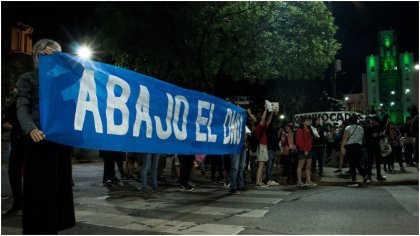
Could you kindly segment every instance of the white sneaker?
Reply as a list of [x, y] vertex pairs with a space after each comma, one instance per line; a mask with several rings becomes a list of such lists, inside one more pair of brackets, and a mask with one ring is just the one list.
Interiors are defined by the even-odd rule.
[[317, 184], [311, 181], [310, 182], [306, 182], [307, 187], [308, 186], [313, 186], [311, 187], [317, 186]]
[[301, 182], [298, 182], [296, 186], [299, 187], [306, 187], [307, 185]]
[[256, 184], [257, 187], [267, 187], [269, 186], [265, 184], [261, 182], [261, 183]]
[[229, 189], [230, 187], [230, 183], [228, 184], [225, 183], [224, 186], [224, 188]]
[[265, 100], [265, 108], [270, 112], [272, 112], [273, 109], [271, 103], [267, 100]]
[[277, 186], [280, 184], [276, 182], [277, 181], [271, 180], [267, 182], [267, 185], [272, 186]]

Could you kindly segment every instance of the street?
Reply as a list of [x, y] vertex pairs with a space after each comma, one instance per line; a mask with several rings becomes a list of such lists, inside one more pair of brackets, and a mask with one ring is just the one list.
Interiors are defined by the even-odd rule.
[[[135, 181], [124, 182], [119, 186], [107, 188], [102, 185], [102, 162], [73, 164], [73, 172], [75, 184], [74, 197], [77, 226], [60, 232], [60, 234], [221, 234], [229, 235], [236, 234], [405, 234], [419, 234], [418, 185], [396, 186], [371, 186], [359, 188], [351, 188], [340, 186], [327, 187], [323, 186], [304, 189], [298, 189], [294, 186], [266, 187], [243, 192], [239, 195], [229, 195], [227, 190], [221, 184], [211, 183], [208, 178], [199, 176], [198, 172], [194, 172], [192, 179], [197, 185], [193, 192], [180, 192], [175, 179], [165, 174], [166, 181], [160, 184], [164, 193], [143, 193], [139, 191], [139, 183]], [[21, 219], [20, 215], [10, 216], [2, 215], [2, 234], [21, 234], [20, 223]], [[2, 165], [2, 193], [7, 193], [8, 189], [7, 166]], [[2, 214], [10, 207], [11, 199], [2, 200]]]

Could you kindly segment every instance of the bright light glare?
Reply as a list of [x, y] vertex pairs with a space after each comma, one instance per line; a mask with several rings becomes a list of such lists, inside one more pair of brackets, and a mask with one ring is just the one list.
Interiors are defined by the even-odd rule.
[[419, 64], [417, 64], [413, 67], [417, 70], [419, 70]]
[[90, 58], [92, 54], [92, 53], [91, 49], [85, 46], [82, 46], [77, 50], [77, 54], [80, 58], [85, 59], [90, 59]]
[[380, 106], [383, 107], [383, 103], [380, 103]]
[[391, 94], [394, 95], [395, 93], [395, 91], [391, 91]]
[[280, 115], [280, 119], [284, 119], [286, 117], [284, 115]]
[[406, 94], [410, 92], [410, 89], [406, 88], [408, 89], [405, 89], [405, 92]]
[[396, 104], [393, 102], [391, 102], [390, 105], [393, 106]]
[[345, 97], [344, 100], [347, 101], [349, 100], [349, 97]]

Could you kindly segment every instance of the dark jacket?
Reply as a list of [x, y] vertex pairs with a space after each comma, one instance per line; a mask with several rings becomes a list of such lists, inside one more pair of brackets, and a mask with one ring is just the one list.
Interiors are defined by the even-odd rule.
[[38, 91], [39, 83], [38, 78], [37, 71], [34, 71], [25, 73], [20, 76], [16, 85], [18, 90], [17, 99], [17, 107], [16, 105], [17, 112], [17, 116], [21, 127], [24, 134], [27, 135], [34, 129], [40, 127], [39, 99], [39, 89]]
[[324, 127], [320, 125], [314, 126], [316, 125], [312, 126], [317, 129], [319, 136], [319, 138], [313, 137], [313, 147], [324, 147], [326, 142], [325, 141], [325, 134], [324, 136], [325, 127]]

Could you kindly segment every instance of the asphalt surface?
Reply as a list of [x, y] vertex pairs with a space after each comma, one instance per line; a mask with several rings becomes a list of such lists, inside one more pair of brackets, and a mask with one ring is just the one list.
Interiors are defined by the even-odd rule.
[[[164, 173], [165, 180], [158, 182], [163, 191], [162, 193], [140, 192], [140, 184], [136, 181], [123, 182], [110, 188], [102, 185], [103, 162], [73, 163], [73, 175], [75, 183], [74, 196], [77, 223], [76, 227], [60, 232], [60, 234], [233, 234], [418, 234], [418, 173], [415, 167], [407, 167], [408, 173], [387, 174], [387, 181], [373, 181], [367, 186], [352, 189], [346, 186], [349, 181], [348, 175], [337, 175], [332, 172], [336, 169], [328, 166], [325, 170], [325, 177], [315, 180], [320, 186], [308, 188], [298, 188], [293, 185], [286, 185], [279, 175], [279, 168], [274, 167], [276, 180], [282, 185], [263, 188], [253, 188], [238, 195], [231, 195], [223, 185], [210, 181], [209, 170], [203, 177], [198, 169], [194, 168], [192, 180], [197, 186], [193, 192], [181, 192], [178, 187], [177, 178], [171, 175], [170, 157]], [[2, 200], [2, 234], [21, 234], [21, 215], [7, 216], [3, 214], [11, 206], [12, 198]], [[10, 194], [7, 175], [7, 165], [2, 165], [2, 194]]]

